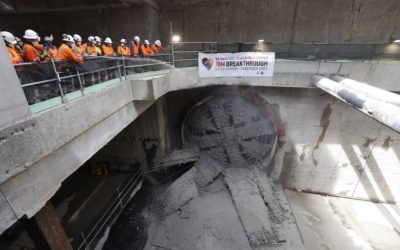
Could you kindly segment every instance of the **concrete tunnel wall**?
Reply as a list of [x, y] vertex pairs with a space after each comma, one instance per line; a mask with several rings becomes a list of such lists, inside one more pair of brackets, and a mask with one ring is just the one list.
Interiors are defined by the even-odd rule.
[[400, 17], [397, 12], [400, 7], [400, 2], [395, 0], [358, 0], [354, 1], [334, 0], [244, 0], [214, 1], [198, 0], [176, 0], [172, 1], [161, 1], [160, 29], [163, 40], [170, 40], [169, 20], [173, 22], [174, 32], [181, 35], [184, 41], [188, 41], [255, 42], [262, 38], [267, 42], [300, 43], [309, 42], [332, 43], [385, 43], [391, 36], [400, 37], [400, 30], [397, 25], [400, 21]]
[[113, 8], [103, 9], [81, 10], [57, 12], [35, 13], [28, 13], [0, 15], [0, 30], [6, 30], [21, 38], [25, 30], [29, 28], [34, 30], [39, 33], [42, 37], [53, 34], [57, 42], [60, 42], [61, 35], [65, 33], [70, 34], [80, 34], [85, 43], [89, 35], [97, 35], [103, 38], [108, 37], [112, 38], [115, 48], [118, 44], [121, 37], [131, 41], [135, 35], [139, 35], [143, 40], [146, 39], [154, 40], [159, 39], [159, 15], [156, 10], [148, 6], [137, 6], [128, 8]]

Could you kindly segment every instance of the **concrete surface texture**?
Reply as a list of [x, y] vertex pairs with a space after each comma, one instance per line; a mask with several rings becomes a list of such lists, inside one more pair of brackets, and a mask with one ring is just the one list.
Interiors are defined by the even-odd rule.
[[[30, 115], [29, 107], [18, 79], [16, 74], [8, 74], [13, 71], [13, 67], [9, 59], [9, 55], [4, 42], [3, 37], [0, 37], [0, 62], [1, 60], [0, 69], [0, 117], [1, 115], [0, 124], [0, 130], [17, 122], [18, 121], [22, 120]], [[0, 139], [0, 143], [2, 143], [3, 139]]]
[[[168, 75], [161, 76], [157, 74], [141, 79], [130, 79], [106, 89], [75, 100], [69, 103], [40, 113], [1, 131], [0, 137], [5, 139], [0, 143], [1, 165], [1, 197], [5, 202], [1, 202], [2, 232], [18, 218], [34, 215], [54, 193], [66, 178], [150, 106], [157, 99], [172, 91], [210, 86], [224, 85], [263, 86], [257, 89], [268, 102], [275, 105], [284, 123], [286, 132], [285, 142], [278, 151], [274, 167], [270, 172], [275, 180], [281, 179], [286, 187], [343, 196], [394, 202], [399, 200], [397, 167], [399, 163], [397, 156], [399, 135], [366, 116], [312, 88], [311, 79], [314, 74], [339, 74], [392, 91], [399, 91], [397, 63], [378, 63], [374, 61], [358, 62], [311, 62], [283, 60], [276, 63], [275, 77], [271, 78], [233, 78], [227, 79], [215, 78], [199, 79], [196, 68], [171, 70]], [[158, 104], [156, 117], [162, 115], [166, 118], [173, 110], [165, 110], [164, 105]], [[160, 130], [156, 135], [162, 134], [165, 126], [172, 126], [160, 119], [159, 124], [154, 126], [154, 130]], [[174, 136], [170, 136], [163, 142], [160, 153], [168, 147]]]
[[100, 8], [80, 9], [78, 4], [74, 10], [67, 11], [27, 13], [0, 15], [0, 22], [2, 25], [2, 30], [6, 30], [11, 32], [15, 35], [21, 37], [26, 29], [31, 28], [44, 37], [53, 33], [56, 43], [61, 42], [61, 35], [65, 33], [70, 34], [80, 34], [85, 42], [89, 35], [93, 36], [97, 35], [103, 38], [110, 36], [116, 47], [122, 37], [131, 41], [135, 35], [139, 35], [143, 40], [146, 39], [154, 40], [159, 39], [159, 16], [158, 11], [148, 5], [144, 6], [140, 6], [119, 8]]
[[400, 20], [396, 12], [400, 7], [400, 3], [395, 0], [385, 0], [381, 1], [367, 0], [346, 1], [338, 0], [327, 1], [313, 0], [285, 0], [281, 1], [267, 0], [235, 0], [217, 1], [195, 0], [177, 0], [173, 1], [161, 1], [160, 30], [164, 40], [169, 40], [169, 21], [173, 22], [175, 33], [181, 35], [185, 41], [255, 42], [261, 39], [270, 42], [299, 43], [310, 42], [333, 43], [386, 43], [392, 36], [396, 37], [400, 36], [400, 31], [396, 25]]

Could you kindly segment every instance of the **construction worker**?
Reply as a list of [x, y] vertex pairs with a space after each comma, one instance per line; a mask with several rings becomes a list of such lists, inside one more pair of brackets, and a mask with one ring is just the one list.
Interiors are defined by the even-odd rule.
[[29, 29], [27, 30], [26, 30], [24, 35], [23, 38], [25, 39], [25, 43], [23, 47], [24, 59], [24, 61], [29, 62], [39, 62], [44, 60], [47, 56], [47, 51], [41, 54], [38, 50], [39, 49], [35, 48], [34, 44], [38, 43], [39, 36], [36, 32], [30, 29]]
[[143, 55], [144, 56], [149, 56], [153, 54], [152, 50], [151, 49], [150, 44], [148, 40], [145, 40], [144, 43], [141, 48]]
[[108, 56], [115, 56], [114, 50], [112, 46], [112, 42], [111, 38], [107, 37], [104, 41], [104, 45], [103, 43], [102, 48], [103, 55]]
[[50, 62], [51, 58], [55, 58], [57, 55], [57, 47], [52, 44], [53, 39], [53, 35], [49, 35], [51, 36], [45, 36], [44, 39], [43, 49], [48, 52], [48, 55], [45, 60]]
[[72, 36], [70, 35], [64, 34], [62, 38], [63, 43], [61, 45], [58, 50], [57, 54], [56, 59], [62, 61], [66, 61], [73, 62], [81, 64], [83, 63], [83, 58], [76, 54], [73, 50], [76, 50], [74, 46], [74, 40]]
[[160, 41], [161, 40], [156, 40], [154, 44], [153, 44], [151, 48], [153, 52], [153, 53], [160, 52], [163, 48], [162, 49], [162, 45]]
[[22, 50], [23, 45], [24, 45], [22, 41], [19, 37], [15, 37], [15, 39], [17, 43], [15, 46], [15, 47], [20, 55], [21, 55], [22, 58], [23, 56], [23, 48]]
[[5, 31], [4, 30], [1, 34], [4, 40], [7, 47], [8, 52], [11, 60], [13, 64], [23, 63], [23, 60], [15, 46], [17, 43], [17, 42], [14, 36], [9, 32]]
[[127, 43], [125, 39], [121, 39], [120, 41], [120, 45], [117, 48], [117, 52], [118, 56], [130, 57], [131, 55], [130, 50], [126, 45]]
[[80, 35], [76, 34], [73, 35], [73, 36], [75, 44], [75, 48], [76, 50], [80, 56], [80, 57], [84, 57], [85, 51], [85, 50], [82, 45], [82, 39]]
[[93, 37], [95, 38], [95, 45], [97, 53], [98, 56], [102, 56], [101, 42], [101, 38], [98, 36]]
[[40, 45], [41, 39], [41, 38], [38, 33], [38, 40], [35, 44], [34, 42], [34, 46], [39, 52], [40, 53], [42, 54], [44, 51], [43, 45], [41, 43]]
[[86, 54], [89, 56], [97, 56], [97, 50], [95, 44], [95, 38], [93, 36], [89, 36], [88, 38], [88, 42], [85, 44], [87, 44], [86, 49]]
[[140, 38], [137, 36], [135, 36], [133, 41], [131, 42], [130, 46], [131, 56], [134, 56], [135, 57], [143, 55], [140, 44]]

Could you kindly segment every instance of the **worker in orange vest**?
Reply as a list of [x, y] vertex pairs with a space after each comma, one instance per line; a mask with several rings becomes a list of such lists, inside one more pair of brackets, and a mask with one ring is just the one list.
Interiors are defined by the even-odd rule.
[[[72, 36], [70, 35], [64, 34], [62, 40], [63, 42], [59, 48], [57, 54], [56, 59], [61, 61], [65, 61], [74, 62], [81, 64], [84, 62], [83, 58], [76, 54], [77, 52], [75, 48], [74, 47], [74, 41]], [[75, 50], [76, 52], [73, 51]]]
[[84, 57], [85, 51], [85, 50], [82, 45], [82, 39], [80, 35], [76, 34], [74, 34], [73, 39], [74, 37], [75, 47], [75, 48], [78, 53], [81, 57]]
[[131, 56], [135, 57], [140, 56], [142, 56], [143, 55], [142, 50], [140, 44], [140, 38], [137, 36], [135, 36], [133, 41], [131, 42], [130, 46]]
[[160, 52], [163, 48], [162, 49], [162, 45], [160, 41], [161, 40], [156, 40], [154, 44], [153, 44], [151, 48], [153, 52], [153, 53]]
[[51, 58], [55, 58], [57, 55], [57, 47], [52, 44], [53, 38], [52, 34], [51, 36], [45, 36], [44, 39], [43, 49], [48, 52], [48, 54], [45, 60], [50, 62]]
[[34, 42], [34, 46], [39, 52], [41, 55], [44, 51], [44, 49], [42, 44], [40, 44], [41, 38], [38, 34], [38, 40], [35, 44]]
[[38, 34], [34, 31], [30, 29], [29, 29], [27, 30], [26, 30], [24, 35], [23, 38], [25, 39], [25, 43], [23, 47], [24, 59], [24, 61], [29, 62], [39, 62], [44, 60], [47, 56], [47, 51], [40, 53], [36, 47], [35, 49], [35, 44], [37, 44], [39, 38]]
[[93, 36], [89, 36], [88, 38], [88, 42], [85, 44], [87, 44], [86, 49], [86, 54], [89, 56], [97, 56], [97, 50], [95, 44], [95, 38]]
[[2, 31], [1, 34], [4, 40], [7, 47], [8, 52], [11, 60], [13, 64], [15, 64], [22, 63], [23, 61], [22, 57], [20, 55], [15, 47], [15, 46], [17, 43], [16, 39], [15, 38], [12, 33], [6, 31]]
[[108, 56], [115, 56], [114, 50], [112, 46], [112, 42], [111, 38], [107, 37], [104, 41], [104, 45], [103, 43], [102, 48], [103, 55]]
[[117, 48], [117, 52], [118, 56], [130, 57], [131, 55], [130, 50], [126, 45], [127, 43], [125, 39], [121, 39], [120, 41], [120, 45]]
[[149, 56], [153, 54], [153, 51], [151, 49], [150, 44], [148, 40], [145, 40], [144, 43], [141, 48], [142, 50], [143, 56]]

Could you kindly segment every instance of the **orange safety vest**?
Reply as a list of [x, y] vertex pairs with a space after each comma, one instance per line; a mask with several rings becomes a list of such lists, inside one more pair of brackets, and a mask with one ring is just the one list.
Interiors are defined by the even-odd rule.
[[102, 51], [105, 56], [114, 56], [114, 50], [112, 46], [110, 46], [102, 45]]
[[131, 50], [131, 55], [136, 56], [140, 55], [139, 54], [139, 45], [135, 43], [133, 43], [133, 51], [134, 49], [133, 53]]
[[48, 54], [46, 58], [46, 61], [50, 61], [52, 59], [50, 58], [55, 58], [57, 55], [57, 51], [58, 51], [56, 47], [54, 46], [50, 47], [48, 49]]
[[44, 51], [43, 45], [38, 43], [34, 43], [34, 46], [41, 55]]
[[119, 55], [123, 55], [121, 56], [129, 57], [131, 56], [130, 49], [126, 46], [119, 45], [117, 49], [118, 56]]
[[9, 54], [10, 57], [13, 65], [14, 64], [22, 63], [23, 61], [22, 57], [20, 55], [16, 49], [17, 48], [12, 47], [8, 47], [7, 45], [7, 47]]
[[95, 45], [88, 45], [86, 51], [89, 56], [97, 56], [97, 50]]
[[148, 46], [142, 45], [142, 48], [143, 56], [150, 56], [153, 52], [150, 47], [151, 46]]
[[57, 54], [56, 59], [62, 61], [68, 61], [75, 62], [80, 64], [83, 63], [83, 59], [78, 57], [69, 46], [63, 43], [59, 48]]
[[151, 48], [154, 53], [157, 52], [161, 51], [162, 49], [162, 47], [160, 46], [156, 46], [158, 45], [153, 44]]
[[84, 56], [84, 51], [85, 51], [83, 47], [81, 46], [83, 45], [75, 45], [75, 47], [80, 56], [84, 57], [82, 56]]
[[24, 60], [27, 62], [39, 62], [41, 61], [40, 57], [40, 53], [38, 51], [33, 45], [27, 43], [23, 45], [24, 56]]

